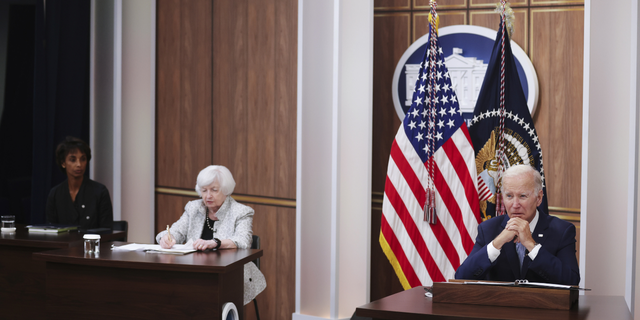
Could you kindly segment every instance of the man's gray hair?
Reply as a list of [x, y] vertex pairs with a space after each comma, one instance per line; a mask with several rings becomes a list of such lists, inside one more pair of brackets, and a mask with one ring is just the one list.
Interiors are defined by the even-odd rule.
[[195, 189], [199, 196], [202, 196], [201, 189], [217, 181], [223, 194], [227, 196], [233, 193], [236, 183], [230, 171], [226, 167], [219, 165], [211, 165], [201, 170], [197, 177], [197, 183]]
[[[529, 165], [522, 164], [518, 164], [510, 167], [502, 174], [502, 179], [514, 177], [519, 176], [525, 174], [531, 174], [533, 178], [535, 187], [535, 193], [538, 193], [543, 187], [541, 174], [533, 167]], [[504, 184], [501, 185], [501, 191], [505, 191], [503, 189]]]

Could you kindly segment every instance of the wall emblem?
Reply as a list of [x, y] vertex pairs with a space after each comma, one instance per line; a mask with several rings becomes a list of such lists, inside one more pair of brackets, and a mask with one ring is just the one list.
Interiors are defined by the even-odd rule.
[[[469, 125], [482, 84], [497, 33], [497, 31], [478, 26], [459, 25], [439, 28], [439, 38], [445, 57], [445, 61], [447, 65], [463, 116]], [[411, 99], [419, 69], [419, 64], [423, 56], [430, 35], [426, 34], [413, 43], [405, 52], [397, 64], [393, 77], [392, 88], [393, 101], [396, 111], [401, 121], [411, 104]], [[534, 67], [526, 54], [513, 40], [511, 44], [518, 70], [519, 76], [531, 115], [535, 112], [539, 93], [537, 76]]]

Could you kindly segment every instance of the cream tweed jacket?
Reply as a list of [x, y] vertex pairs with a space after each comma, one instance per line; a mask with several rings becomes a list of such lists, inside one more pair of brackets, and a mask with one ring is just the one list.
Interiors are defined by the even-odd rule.
[[[254, 210], [249, 207], [236, 202], [231, 196], [227, 196], [224, 202], [216, 214], [219, 220], [214, 223], [214, 237], [220, 239], [229, 239], [233, 241], [239, 249], [247, 249], [251, 247], [252, 241], [252, 225]], [[206, 211], [206, 207], [201, 199], [188, 202], [185, 207], [185, 211], [178, 221], [175, 222], [170, 228], [171, 235], [175, 238], [176, 243], [185, 243], [191, 240], [196, 240], [200, 238], [205, 223]], [[244, 304], [247, 304], [266, 288], [266, 281], [263, 274], [252, 261], [244, 265]], [[157, 243], [167, 232], [166, 230], [159, 233], [156, 237]]]

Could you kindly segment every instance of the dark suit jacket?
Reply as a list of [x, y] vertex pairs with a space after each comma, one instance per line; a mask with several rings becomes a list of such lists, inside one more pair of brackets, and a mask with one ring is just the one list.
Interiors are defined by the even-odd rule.
[[90, 179], [85, 176], [74, 203], [71, 199], [67, 180], [52, 188], [48, 197], [46, 209], [46, 217], [47, 223], [74, 225], [78, 225], [80, 229], [107, 228], [112, 228], [113, 222], [113, 218], [112, 205], [108, 189], [103, 185]]
[[455, 275], [456, 279], [492, 280], [497, 281], [514, 281], [518, 279], [526, 279], [530, 281], [574, 285], [578, 285], [580, 280], [579, 269], [576, 257], [575, 243], [576, 229], [574, 225], [552, 216], [539, 212], [539, 219], [535, 229], [532, 233], [533, 239], [542, 246], [533, 262], [526, 254], [523, 263], [523, 267], [521, 271], [514, 242], [506, 243], [502, 248], [499, 257], [491, 264], [487, 252], [487, 245], [503, 231], [509, 218], [506, 214], [486, 221], [479, 225], [477, 238], [472, 252], [457, 270]]

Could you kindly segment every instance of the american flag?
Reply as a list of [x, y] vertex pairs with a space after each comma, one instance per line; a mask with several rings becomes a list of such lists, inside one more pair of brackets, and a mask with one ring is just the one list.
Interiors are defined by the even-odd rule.
[[[434, 59], [429, 63], [430, 40], [427, 45], [415, 86], [411, 105], [395, 137], [390, 154], [382, 210], [380, 244], [405, 289], [444, 281], [454, 278], [455, 271], [472, 250], [477, 233], [477, 227], [480, 221], [475, 156], [470, 137], [458, 103], [436, 34], [432, 31]], [[436, 194], [436, 210], [437, 218], [435, 224], [424, 221], [424, 207], [426, 199], [426, 190], [432, 181]], [[435, 97], [429, 110], [429, 89], [434, 90]], [[434, 159], [431, 181], [428, 167], [430, 156]], [[428, 143], [431, 139], [435, 143], [433, 155]], [[435, 87], [430, 85], [431, 76], [435, 81]]]

